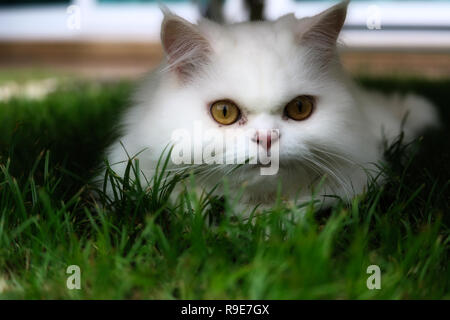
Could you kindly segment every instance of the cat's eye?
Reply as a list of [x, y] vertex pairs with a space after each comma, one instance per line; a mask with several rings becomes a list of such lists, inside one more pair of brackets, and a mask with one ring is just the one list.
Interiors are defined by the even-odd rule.
[[228, 100], [223, 100], [214, 102], [211, 106], [210, 110], [211, 114], [215, 121], [221, 124], [226, 125], [230, 125], [237, 121], [240, 117], [240, 111], [236, 104]]
[[297, 121], [304, 120], [310, 116], [313, 110], [314, 106], [314, 98], [310, 96], [303, 95], [297, 97], [288, 103], [285, 108], [285, 115], [290, 118]]

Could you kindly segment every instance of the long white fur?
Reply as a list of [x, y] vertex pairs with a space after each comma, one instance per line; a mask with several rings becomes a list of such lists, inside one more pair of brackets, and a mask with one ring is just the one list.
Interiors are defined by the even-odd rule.
[[[333, 58], [326, 62], [313, 59], [317, 52], [312, 44], [303, 45], [298, 36], [307, 33], [309, 28], [321, 28], [314, 24], [315, 19], [327, 24], [334, 14], [333, 8], [331, 18], [320, 16], [298, 20], [292, 14], [271, 22], [245, 23], [221, 26], [208, 21], [193, 25], [166, 10], [163, 27], [174, 21], [187, 24], [188, 34], [177, 34], [183, 55], [176, 52], [180, 47], [166, 48], [166, 61], [144, 81], [135, 97], [135, 104], [123, 118], [123, 136], [108, 150], [108, 158], [117, 174], [123, 174], [125, 165], [122, 161], [128, 159], [121, 142], [131, 156], [145, 150], [139, 155], [141, 171], [149, 178], [153, 175], [160, 154], [171, 140], [172, 131], [182, 128], [192, 131], [194, 121], [200, 121], [204, 129], [232, 130], [251, 128], [280, 130], [280, 171], [275, 176], [261, 176], [257, 166], [246, 165], [235, 170], [231, 166], [219, 165], [203, 168], [198, 181], [206, 190], [216, 185], [224, 175], [228, 175], [231, 190], [237, 190], [244, 185], [245, 191], [241, 203], [252, 205], [263, 203], [269, 205], [274, 201], [279, 182], [285, 199], [309, 200], [313, 189], [319, 196], [336, 195], [347, 200], [364, 191], [369, 179], [379, 174], [377, 165], [383, 158], [382, 142], [385, 137], [391, 141], [400, 133], [402, 120], [408, 112], [404, 129], [407, 142], [415, 138], [424, 128], [438, 124], [436, 112], [433, 106], [423, 98], [411, 95], [390, 97], [360, 89], [342, 70], [335, 48], [330, 46]], [[222, 128], [209, 116], [208, 103], [222, 99], [231, 99], [239, 104], [246, 121]], [[283, 110], [287, 102], [302, 94], [316, 96], [317, 104], [313, 114], [305, 121], [285, 120]], [[198, 39], [206, 40], [210, 49], [205, 60], [205, 52], [199, 52], [197, 48], [205, 48], [205, 43], [190, 42], [191, 32], [198, 32]], [[189, 61], [189, 81], [179, 76], [177, 66], [183, 67], [183, 61]], [[316, 39], [321, 51], [330, 39]], [[324, 204], [332, 203], [334, 199], [324, 197]], [[342, 11], [343, 3], [334, 7]], [[235, 155], [225, 151], [227, 157]], [[177, 58], [170, 60], [173, 53]]]

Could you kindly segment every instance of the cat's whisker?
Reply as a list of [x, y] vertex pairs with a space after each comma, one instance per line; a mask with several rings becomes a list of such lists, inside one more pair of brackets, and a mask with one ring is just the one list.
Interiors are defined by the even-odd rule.
[[345, 181], [346, 180], [341, 177], [340, 176], [339, 171], [328, 162], [324, 159], [315, 155], [314, 156], [314, 161], [310, 158], [304, 157], [318, 167], [331, 178], [336, 186], [337, 190], [336, 189], [332, 188], [333, 193], [339, 193], [335, 191], [342, 189], [345, 193], [348, 198], [350, 195], [348, 187]]
[[[324, 174], [315, 164], [313, 160], [308, 159], [305, 157], [304, 156], [304, 160], [307, 160], [307, 162], [301, 162], [302, 167], [303, 165], [312, 170], [316, 173], [317, 177], [314, 178], [315, 179], [318, 177], [320, 177]], [[306, 172], [308, 172], [307, 169]], [[313, 182], [313, 180], [310, 181]]]
[[[308, 167], [315, 171], [318, 175], [319, 179], [320, 178], [325, 176], [330, 178], [336, 185], [336, 187], [339, 187], [339, 183], [336, 181], [334, 177], [329, 175], [328, 172], [328, 170], [321, 164], [317, 162], [317, 160], [306, 157], [303, 157], [304, 161], [305, 159], [309, 165]], [[330, 188], [331, 186], [333, 192], [335, 192], [335, 188], [330, 185]], [[311, 182], [312, 184], [314, 183], [312, 182]]]
[[326, 168], [329, 173], [333, 176], [338, 184], [343, 190], [348, 198], [352, 198], [350, 196], [351, 192], [345, 178], [344, 179], [341, 175], [341, 170], [339, 170], [328, 161], [322, 157], [316, 154], [315, 153], [315, 158], [320, 162], [323, 164], [324, 168]]
[[[363, 169], [364, 167], [359, 163], [342, 154], [343, 153], [338, 153], [327, 150], [325, 150], [321, 148], [313, 147], [315, 150], [332, 161], [339, 165], [346, 166], [346, 163], [351, 165], [358, 168]], [[338, 162], [340, 161], [337, 160], [343, 160], [345, 163], [343, 164]]]
[[340, 154], [336, 153], [329, 150], [326, 150], [322, 148], [317, 145], [310, 145], [309, 148], [313, 150], [321, 153], [326, 154], [333, 157], [336, 157], [349, 163], [353, 165], [357, 165], [359, 166], [361, 165], [342, 154]]
[[[340, 165], [337, 160], [343, 160], [350, 164], [363, 170], [364, 170], [364, 167], [360, 164], [356, 162], [351, 160], [345, 156], [344, 155], [329, 151], [330, 150], [325, 150], [321, 148], [316, 145], [312, 145], [314, 146], [310, 146], [311, 149], [319, 153], [331, 161], [332, 161], [338, 165]], [[345, 193], [346, 191], [347, 196], [354, 193], [354, 190], [353, 185], [350, 180], [350, 187], [346, 181], [348, 181], [349, 180], [341, 177], [340, 181], [344, 180], [342, 187], [345, 188]], [[339, 176], [341, 171], [342, 170], [334, 170], [334, 172], [338, 173]], [[331, 162], [325, 161], [329, 164]]]

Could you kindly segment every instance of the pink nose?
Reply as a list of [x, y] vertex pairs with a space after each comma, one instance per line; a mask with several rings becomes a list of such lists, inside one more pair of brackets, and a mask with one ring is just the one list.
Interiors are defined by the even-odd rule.
[[260, 145], [267, 150], [270, 150], [271, 148], [272, 143], [277, 141], [279, 138], [279, 134], [277, 131], [273, 131], [271, 135], [271, 130], [267, 130], [269, 131], [257, 131], [254, 136], [252, 140], [253, 141]]

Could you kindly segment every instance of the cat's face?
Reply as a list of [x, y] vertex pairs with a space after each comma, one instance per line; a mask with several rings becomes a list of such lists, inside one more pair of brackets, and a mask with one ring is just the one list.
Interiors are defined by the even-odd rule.
[[[167, 72], [168, 81], [155, 98], [153, 116], [164, 122], [165, 134], [182, 129], [191, 136], [188, 140], [181, 140], [180, 144], [190, 144], [193, 151], [196, 146], [203, 148], [212, 142], [196, 139], [196, 130], [215, 132], [223, 135], [225, 143], [220, 145], [226, 160], [235, 156], [236, 149], [227, 147], [227, 142], [236, 138], [237, 150], [248, 150], [254, 144], [258, 149], [271, 150], [271, 155], [279, 158], [280, 170], [288, 170], [292, 167], [313, 158], [319, 152], [328, 152], [328, 156], [340, 155], [344, 157], [360, 153], [353, 133], [358, 125], [359, 112], [355, 107], [336, 59], [335, 42], [345, 18], [346, 5], [339, 5], [313, 18], [298, 20], [291, 16], [283, 17], [279, 21], [222, 26], [205, 23], [195, 26], [177, 17], [168, 16], [163, 24], [162, 40], [166, 50], [170, 67]], [[246, 179], [255, 173], [248, 170], [259, 166], [249, 166], [244, 173], [240, 171], [240, 177]], [[266, 135], [275, 129], [268, 146]], [[165, 136], [161, 131], [161, 142]]]

